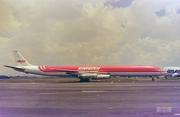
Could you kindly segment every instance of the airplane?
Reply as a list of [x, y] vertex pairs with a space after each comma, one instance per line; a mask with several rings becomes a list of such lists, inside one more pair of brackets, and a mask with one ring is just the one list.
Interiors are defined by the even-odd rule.
[[152, 77], [152, 81], [154, 81], [154, 77], [156, 77], [164, 75], [166, 71], [156, 66], [144, 65], [116, 65], [112, 66], [108, 65], [100, 66], [85, 66], [87, 65], [81, 66], [43, 66], [45, 65], [39, 66], [30, 64], [22, 55], [19, 51], [15, 50], [13, 50], [13, 52], [17, 66], [3, 65], [6, 67], [11, 68], [17, 71], [27, 73], [39, 75], [52, 76], [75, 76], [79, 78], [80, 80], [80, 82], [89, 82], [91, 78], [92, 79], [98, 80], [99, 79], [109, 79], [113, 76], [118, 76], [137, 77], [139, 76]]
[[162, 69], [166, 70], [165, 76], [167, 80], [167, 77], [180, 77], [180, 67], [165, 67]]

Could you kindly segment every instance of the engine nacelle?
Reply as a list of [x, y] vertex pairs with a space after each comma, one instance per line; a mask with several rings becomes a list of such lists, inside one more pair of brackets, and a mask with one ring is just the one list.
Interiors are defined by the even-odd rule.
[[109, 74], [104, 74], [90, 73], [82, 73], [84, 74], [80, 74], [78, 77], [82, 79], [86, 79], [90, 78], [95, 79], [104, 79], [102, 78], [106, 79], [111, 77], [110, 76]]
[[110, 75], [108, 74], [99, 74], [98, 73], [97, 78], [110, 78]]
[[77, 76], [80, 78], [96, 78], [97, 77], [97, 73], [84, 73]]
[[179, 77], [180, 75], [180, 74], [176, 73], [172, 74], [173, 77]]

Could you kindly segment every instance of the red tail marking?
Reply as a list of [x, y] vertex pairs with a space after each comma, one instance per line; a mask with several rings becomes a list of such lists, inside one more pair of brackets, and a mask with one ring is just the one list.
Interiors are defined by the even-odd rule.
[[17, 60], [18, 63], [25, 63], [27, 61], [23, 60]]

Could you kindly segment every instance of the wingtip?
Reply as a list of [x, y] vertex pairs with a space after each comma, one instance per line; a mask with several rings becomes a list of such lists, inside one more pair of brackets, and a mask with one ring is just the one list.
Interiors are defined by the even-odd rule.
[[5, 67], [11, 67], [13, 66], [6, 65], [2, 65]]

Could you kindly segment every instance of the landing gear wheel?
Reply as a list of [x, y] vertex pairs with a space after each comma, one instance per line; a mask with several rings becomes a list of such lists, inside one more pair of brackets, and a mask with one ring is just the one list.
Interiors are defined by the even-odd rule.
[[152, 77], [152, 81], [155, 81], [154, 77]]
[[80, 79], [80, 82], [89, 82], [91, 80], [89, 79]]

